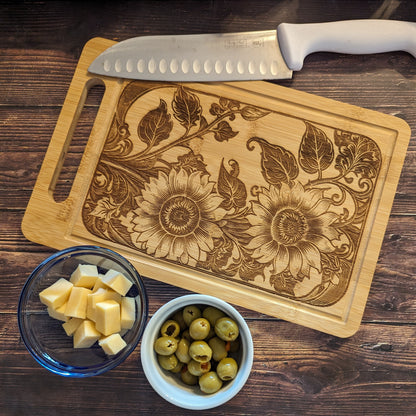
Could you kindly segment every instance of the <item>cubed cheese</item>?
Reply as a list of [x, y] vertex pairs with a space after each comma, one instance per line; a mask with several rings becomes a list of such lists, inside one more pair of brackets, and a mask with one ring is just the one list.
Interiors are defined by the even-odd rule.
[[49, 307], [47, 309], [49, 316], [53, 318], [64, 322], [68, 321], [69, 318], [67, 317], [65, 313], [66, 309], [66, 303], [63, 304], [63, 305], [56, 309]]
[[100, 302], [96, 304], [95, 319], [96, 317], [96, 329], [106, 336], [121, 331], [120, 320], [120, 304], [113, 300], [105, 300], [107, 301]]
[[113, 300], [120, 304], [121, 304], [122, 298], [123, 298], [120, 294], [109, 288], [107, 288], [106, 293], [106, 300]]
[[96, 309], [96, 304], [103, 301], [108, 300], [114, 300], [120, 304], [122, 299], [121, 295], [108, 288], [106, 289], [100, 288], [95, 292], [90, 293], [92, 294], [88, 294], [87, 305], [87, 318], [96, 321], [95, 315]]
[[123, 297], [121, 301], [121, 320], [120, 324], [122, 329], [130, 329], [132, 328], [135, 321], [136, 310], [136, 306], [135, 299], [131, 297]]
[[127, 344], [126, 343], [120, 335], [120, 334], [116, 333], [103, 338], [99, 340], [99, 344], [107, 355], [114, 355], [116, 354], [124, 348], [125, 348]]
[[47, 306], [47, 310], [50, 317], [63, 321], [62, 326], [66, 334], [73, 337], [73, 348], [90, 348], [97, 340], [107, 355], [115, 355], [127, 345], [122, 336], [133, 327], [136, 316], [136, 298], [124, 297], [132, 285], [131, 281], [122, 274], [114, 270], [110, 270], [105, 275], [99, 274], [96, 266], [86, 265], [79, 265], [72, 274], [70, 280], [61, 278], [39, 293], [40, 301]]
[[132, 282], [121, 273], [115, 270], [109, 269], [102, 279], [103, 282], [112, 289], [123, 296], [126, 294], [132, 285]]
[[63, 323], [62, 326], [68, 336], [72, 336], [84, 320], [80, 318], [70, 318], [67, 322]]
[[107, 290], [103, 288], [101, 288], [96, 291], [89, 294], [88, 293], [87, 300], [87, 313], [86, 317], [91, 320], [95, 322], [95, 316], [96, 304], [105, 300], [107, 300], [106, 295]]
[[108, 286], [104, 283], [102, 279], [105, 276], [101, 274], [99, 274], [96, 280], [93, 288], [92, 289], [93, 293], [94, 292], [101, 288], [108, 288]]
[[53, 284], [39, 293], [40, 300], [43, 304], [56, 310], [58, 308], [64, 304], [68, 300], [73, 284], [66, 279], [60, 278]]
[[83, 287], [79, 287], [73, 286], [70, 295], [68, 299], [66, 308], [65, 313], [68, 317], [86, 318], [88, 294], [92, 291]]
[[74, 284], [74, 286], [89, 288], [89, 289], [93, 288], [96, 281], [98, 277], [98, 271], [96, 265], [84, 264], [80, 264], [72, 274], [70, 278], [70, 282]]
[[73, 344], [74, 348], [88, 348], [92, 346], [101, 336], [100, 332], [96, 329], [94, 324], [92, 321], [85, 319], [79, 326], [76, 330], [73, 337]]

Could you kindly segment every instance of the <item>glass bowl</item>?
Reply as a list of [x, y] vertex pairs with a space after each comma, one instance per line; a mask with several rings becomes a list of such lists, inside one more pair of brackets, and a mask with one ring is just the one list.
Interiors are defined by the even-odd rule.
[[[18, 306], [18, 323], [21, 336], [27, 349], [39, 364], [51, 372], [68, 377], [86, 377], [101, 374], [117, 366], [127, 358], [139, 343], [147, 320], [148, 304], [145, 286], [138, 272], [125, 258], [111, 250], [95, 246], [78, 246], [65, 249], [54, 254], [45, 260], [31, 273], [22, 290]], [[126, 296], [134, 297], [136, 305], [136, 318], [132, 328], [127, 331], [122, 337], [128, 345], [115, 355], [107, 355], [97, 343], [89, 348], [73, 348], [73, 338], [68, 336], [62, 327], [63, 322], [50, 317], [47, 311], [47, 307], [40, 301], [39, 293], [62, 277], [69, 279], [72, 273], [79, 264], [91, 264], [97, 266], [99, 273], [105, 274], [107, 270], [114, 269], [124, 274], [133, 284]]]
[[[157, 310], [146, 326], [141, 343], [141, 361], [144, 372], [153, 389], [162, 397], [169, 402], [179, 407], [194, 410], [203, 410], [213, 408], [224, 404], [237, 394], [245, 384], [250, 374], [253, 361], [253, 343], [251, 334], [248, 326], [241, 314], [232, 306], [224, 301], [212, 296], [197, 294], [190, 294], [172, 300]], [[240, 348], [237, 360], [239, 367], [236, 377], [232, 380], [224, 383], [221, 389], [212, 394], [202, 393], [198, 385], [190, 386], [183, 383], [178, 375], [163, 369], [159, 366], [157, 355], [154, 349], [154, 343], [159, 336], [162, 324], [169, 319], [179, 310], [190, 305], [198, 305], [201, 309], [207, 306], [214, 306], [236, 321], [239, 328]]]

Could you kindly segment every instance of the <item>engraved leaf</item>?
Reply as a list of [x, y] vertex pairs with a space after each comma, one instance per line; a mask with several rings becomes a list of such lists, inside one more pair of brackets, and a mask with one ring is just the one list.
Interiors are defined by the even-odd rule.
[[130, 133], [128, 124], [124, 122], [120, 122], [116, 117], [113, 123], [110, 128], [108, 135], [103, 151], [104, 154], [109, 154], [113, 158], [126, 156], [132, 151], [133, 147], [132, 141], [130, 139]]
[[232, 263], [229, 267], [228, 265], [229, 261], [232, 256], [233, 249], [234, 245], [231, 239], [225, 236], [222, 237], [222, 238], [214, 240], [214, 248], [207, 256], [207, 260], [199, 262], [198, 266], [212, 271], [212, 272], [226, 275], [231, 276], [235, 274], [235, 267]]
[[205, 117], [203, 116], [200, 117], [200, 121], [199, 132], [200, 132], [204, 130], [208, 127], [208, 123]]
[[334, 152], [333, 145], [327, 136], [324, 131], [315, 126], [310, 123], [305, 121], [306, 126], [306, 130], [302, 138], [299, 150], [299, 163], [306, 173], [313, 174], [319, 172], [321, 172], [330, 166], [334, 157]]
[[141, 158], [129, 159], [128, 161], [127, 159], [123, 161], [125, 167], [127, 167], [137, 175], [139, 175], [153, 168], [157, 161], [157, 159], [154, 155], [153, 157]]
[[220, 106], [225, 109], [228, 109], [232, 111], [238, 110], [240, 107], [240, 102], [223, 97], [220, 97], [219, 102]]
[[247, 147], [249, 150], [253, 150], [252, 142], [255, 142], [259, 144], [261, 148], [261, 166], [264, 179], [270, 184], [275, 185], [279, 185], [283, 182], [288, 184], [298, 176], [299, 172], [299, 168], [295, 156], [289, 151], [278, 145], [274, 145], [259, 137], [252, 137], [247, 143]]
[[295, 296], [294, 288], [298, 284], [299, 280], [293, 277], [287, 270], [283, 272], [270, 276], [270, 283], [274, 288], [277, 293], [281, 294], [285, 294], [291, 296]]
[[365, 136], [339, 130], [334, 132], [335, 143], [339, 148], [339, 154], [335, 161], [335, 168], [337, 169], [345, 175], [349, 172], [353, 172], [357, 176], [361, 175], [363, 177], [368, 179], [375, 178], [378, 173], [381, 161], [381, 156], [380, 151], [376, 143], [371, 139]]
[[200, 171], [208, 175], [208, 171], [206, 169], [206, 164], [204, 161], [203, 156], [199, 154], [195, 154], [191, 151], [183, 155], [178, 156], [178, 162], [171, 165], [177, 169], [177, 170], [182, 169], [189, 173], [195, 172], [196, 171]]
[[113, 215], [117, 215], [119, 211], [119, 207], [114, 201], [111, 195], [109, 197], [105, 197], [99, 200], [90, 215], [92, 215], [105, 221], [106, 222], [110, 221]]
[[250, 121], [254, 121], [265, 116], [271, 112], [252, 106], [247, 105], [249, 106], [242, 107], [244, 108], [241, 111], [241, 115], [245, 120]]
[[334, 253], [322, 253], [322, 278], [324, 283], [329, 282], [333, 284], [339, 284], [339, 277], [342, 273], [341, 264], [339, 256]]
[[215, 139], [220, 142], [227, 141], [231, 138], [235, 137], [238, 133], [238, 132], [233, 131], [230, 125], [227, 121], [223, 121], [219, 122], [216, 128], [212, 129], [212, 131], [214, 134]]
[[158, 107], [148, 112], [140, 121], [138, 127], [138, 136], [149, 148], [158, 145], [162, 140], [166, 140], [169, 136], [173, 127], [173, 122], [171, 121], [171, 117], [167, 112], [167, 105], [165, 101], [161, 99]]
[[262, 276], [264, 272], [265, 265], [252, 258], [249, 254], [244, 253], [244, 257], [239, 270], [239, 275], [242, 280], [247, 281], [253, 281], [258, 275]]
[[192, 93], [187, 89], [182, 86], [180, 86], [175, 92], [173, 101], [172, 106], [174, 113], [175, 118], [179, 121], [181, 125], [188, 129], [196, 125], [197, 121], [200, 119], [202, 110], [199, 99], [197, 95]]
[[244, 183], [237, 177], [239, 172], [238, 166], [237, 162], [233, 161], [229, 162], [230, 166], [234, 166], [234, 168], [230, 174], [224, 166], [224, 161], [223, 159], [220, 169], [218, 177], [218, 192], [224, 199], [222, 203], [221, 202], [221, 207], [227, 210], [234, 208], [243, 208], [246, 204], [247, 192]]
[[212, 103], [209, 111], [210, 113], [211, 114], [215, 116], [221, 115], [225, 110], [224, 108], [217, 103]]

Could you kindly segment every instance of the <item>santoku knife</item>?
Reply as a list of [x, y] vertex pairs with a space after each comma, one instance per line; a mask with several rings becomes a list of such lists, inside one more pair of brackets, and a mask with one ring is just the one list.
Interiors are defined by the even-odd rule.
[[132, 38], [113, 45], [98, 56], [89, 67], [90, 73], [120, 78], [188, 82], [288, 79], [292, 77], [292, 71], [301, 70], [305, 57], [311, 53], [320, 51], [353, 54], [368, 54], [395, 51], [405, 51], [416, 57], [416, 23], [393, 20], [378, 20], [366, 19], [322, 23], [300, 24], [281, 23], [276, 30], [234, 33], [166, 36], [147, 36]]

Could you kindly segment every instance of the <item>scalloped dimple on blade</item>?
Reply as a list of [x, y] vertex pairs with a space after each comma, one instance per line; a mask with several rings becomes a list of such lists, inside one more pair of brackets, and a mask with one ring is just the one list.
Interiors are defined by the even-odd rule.
[[97, 57], [89, 67], [89, 71], [96, 74], [121, 78], [183, 82], [263, 80], [268, 79], [286, 79], [291, 78], [292, 72], [285, 63], [280, 51], [277, 38], [276, 30], [222, 34], [214, 34], [167, 36], [147, 36], [128, 39], [112, 46]]

